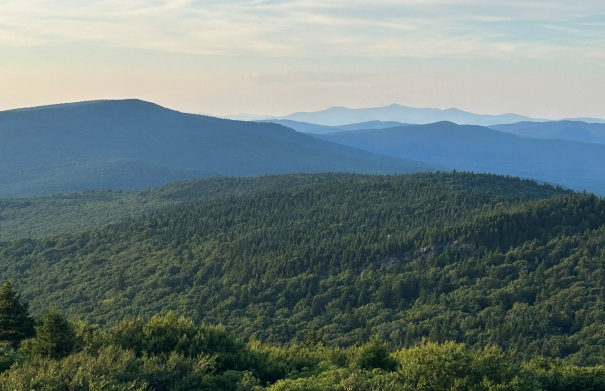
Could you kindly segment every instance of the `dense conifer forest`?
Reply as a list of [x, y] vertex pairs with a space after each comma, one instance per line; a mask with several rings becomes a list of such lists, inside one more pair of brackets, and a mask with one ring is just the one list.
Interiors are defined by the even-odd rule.
[[309, 184], [318, 181], [318, 177], [307, 175], [277, 175], [258, 177], [220, 177], [176, 182], [157, 188], [139, 191], [88, 191], [39, 197], [29, 197], [0, 199], [0, 242], [26, 238], [42, 238], [61, 233], [73, 233], [96, 228], [119, 221], [127, 217], [140, 217], [149, 212], [155, 212], [168, 207], [193, 203], [215, 198], [231, 196], [243, 196], [262, 190], [290, 188]]
[[[419, 390], [474, 389], [604, 389], [605, 325], [605, 200], [591, 194], [583, 194], [515, 178], [454, 172], [392, 176], [334, 174], [288, 175], [250, 179], [227, 178], [177, 183], [161, 190], [173, 199], [132, 215], [116, 212], [116, 222], [84, 231], [60, 233], [37, 239], [27, 238], [0, 243], [0, 277], [21, 295], [17, 297], [38, 321], [18, 342], [3, 338], [4, 373], [0, 381], [10, 389], [39, 380], [38, 389], [202, 389], [342, 390], [385, 389]], [[50, 330], [62, 330], [67, 344], [52, 341]], [[123, 193], [135, 205], [138, 195]]]

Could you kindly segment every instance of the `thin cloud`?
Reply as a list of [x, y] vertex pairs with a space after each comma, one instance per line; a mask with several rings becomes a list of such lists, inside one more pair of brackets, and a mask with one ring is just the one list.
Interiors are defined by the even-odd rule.
[[[599, 50], [587, 38], [596, 31], [602, 33], [602, 26], [597, 22], [578, 24], [582, 17], [605, 15], [605, 6], [595, 1], [512, 1], [496, 3], [475, 0], [377, 0], [370, 2], [361, 0], [225, 1], [199, 1], [181, 0], [147, 1], [140, 0], [127, 2], [112, 0], [84, 2], [51, 1], [37, 0], [28, 2], [9, 0], [0, 5], [0, 42], [8, 45], [43, 44], [50, 42], [81, 42], [91, 44], [210, 55], [308, 56], [357, 56], [442, 57], [455, 56], [479, 57], [505, 55], [532, 56], [531, 51], [538, 47], [541, 53], [552, 55], [567, 53], [575, 47], [588, 54]], [[545, 29], [571, 34], [559, 44], [542, 37]], [[527, 21], [527, 35], [519, 36], [509, 28], [512, 21]]]

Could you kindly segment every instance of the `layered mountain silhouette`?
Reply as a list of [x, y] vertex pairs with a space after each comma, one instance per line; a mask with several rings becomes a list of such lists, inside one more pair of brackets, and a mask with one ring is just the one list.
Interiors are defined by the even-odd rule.
[[275, 120], [264, 120], [258, 122], [269, 122], [279, 124], [303, 133], [322, 134], [326, 134], [352, 130], [386, 129], [387, 128], [407, 125], [403, 123], [394, 121], [379, 121], [377, 120], [359, 123], [355, 123], [346, 125], [332, 126], [320, 125], [304, 122], [288, 120], [273, 119]]
[[[490, 125], [489, 128], [524, 137], [541, 139], [578, 141], [585, 142], [605, 144], [605, 123], [593, 122], [588, 122], [576, 120], [562, 120], [560, 121], [523, 121], [515, 123], [505, 124]], [[258, 122], [269, 122], [286, 126], [303, 133], [318, 134], [327, 134], [353, 130], [360, 130], [383, 129], [400, 126], [411, 125], [395, 121], [381, 121], [377, 120], [351, 124], [334, 126], [321, 125], [305, 122], [282, 119], [272, 119]]]
[[176, 180], [220, 175], [235, 176], [249, 176], [293, 172], [320, 172], [337, 171], [367, 173], [400, 173], [433, 170], [431, 165], [377, 155], [360, 150], [323, 141], [276, 124], [242, 122], [177, 112], [139, 99], [74, 103], [0, 112], [0, 197], [10, 197], [47, 194], [92, 189], [136, 189], [152, 187]]
[[312, 123], [317, 125], [336, 126], [374, 121], [392, 121], [413, 124], [425, 124], [443, 121], [449, 121], [459, 124], [490, 125], [538, 120], [516, 114], [488, 115], [475, 114], [454, 108], [444, 110], [431, 108], [417, 108], [393, 104], [385, 107], [353, 109], [342, 107], [335, 107], [315, 112], [301, 112], [278, 118], [281, 119]]
[[449, 122], [433, 123], [435, 124], [403, 126], [385, 129], [341, 132], [318, 136], [323, 139], [381, 154], [396, 157], [420, 160], [451, 169], [511, 175], [559, 184], [571, 188], [605, 194], [605, 145], [565, 140], [547, 140], [522, 137], [481, 126], [459, 125]]
[[567, 120], [563, 121], [541, 122], [523, 122], [512, 124], [505, 124], [490, 126], [493, 129], [526, 137], [542, 139], [556, 139], [605, 144], [605, 124], [601, 123], [588, 123], [581, 121], [576, 121]]

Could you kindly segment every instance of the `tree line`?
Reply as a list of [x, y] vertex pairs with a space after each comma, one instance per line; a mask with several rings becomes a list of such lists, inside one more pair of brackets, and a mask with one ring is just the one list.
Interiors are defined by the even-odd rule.
[[318, 338], [314, 325], [310, 323], [305, 341], [279, 345], [265, 344], [255, 341], [244, 343], [219, 326], [197, 325], [191, 320], [173, 313], [153, 316], [150, 320], [123, 320], [108, 329], [82, 321], [71, 321], [52, 309], [37, 321], [30, 317], [27, 305], [7, 282], [0, 292], [0, 390], [156, 390], [231, 390], [235, 391], [288, 390], [410, 390], [546, 390], [605, 390], [605, 368], [601, 365], [586, 367], [577, 366], [561, 360], [536, 356], [521, 362], [512, 353], [493, 346], [473, 350], [467, 344], [451, 342], [437, 343], [425, 340], [409, 348], [391, 349], [376, 336], [365, 343], [347, 348], [328, 347]]

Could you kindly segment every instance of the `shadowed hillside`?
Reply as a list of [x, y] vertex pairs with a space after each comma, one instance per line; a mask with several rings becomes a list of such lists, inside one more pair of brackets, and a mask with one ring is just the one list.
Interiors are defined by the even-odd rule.
[[513, 134], [520, 136], [541, 139], [557, 139], [593, 143], [605, 144], [605, 124], [601, 123], [589, 123], [578, 121], [567, 120], [565, 121], [541, 122], [521, 122], [513, 124], [507, 124], [490, 126], [490, 128]]
[[544, 140], [522, 137], [480, 126], [457, 125], [448, 121], [425, 125], [416, 125], [374, 130], [342, 132], [318, 136], [323, 139], [390, 156], [411, 159], [417, 159], [450, 169], [486, 172], [524, 177], [554, 183], [578, 190], [586, 190], [605, 195], [605, 145], [564, 140]]
[[278, 125], [266, 123], [250, 123], [182, 113], [166, 109], [151, 103], [135, 100], [98, 101], [49, 106], [0, 112], [0, 197], [35, 195], [94, 189], [138, 189], [152, 187], [175, 180], [220, 175], [249, 176], [293, 172], [320, 172], [333, 171], [375, 173], [401, 173], [432, 169], [429, 165], [374, 155], [366, 152], [321, 141]]

